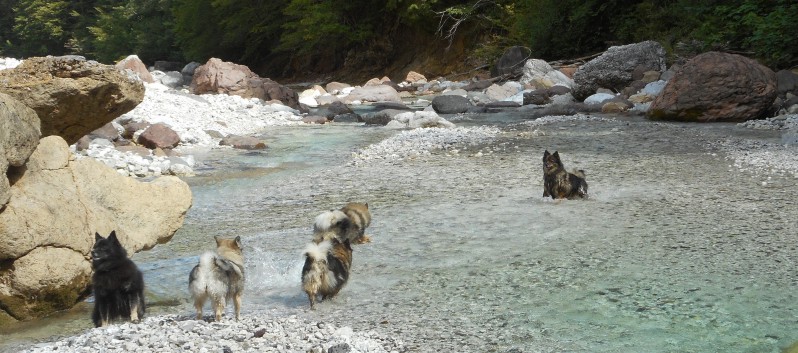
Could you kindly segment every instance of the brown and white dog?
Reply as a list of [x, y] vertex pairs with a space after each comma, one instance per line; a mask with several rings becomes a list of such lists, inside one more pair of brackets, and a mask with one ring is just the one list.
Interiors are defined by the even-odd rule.
[[371, 215], [368, 203], [350, 202], [340, 209], [349, 219], [351, 223], [351, 226], [346, 236], [346, 238], [350, 240], [352, 244], [362, 244], [371, 242], [371, 238], [365, 234], [365, 230], [371, 224]]
[[316, 217], [314, 225], [314, 241], [308, 244], [303, 253], [305, 260], [302, 272], [302, 286], [309, 299], [311, 309], [314, 309], [317, 299], [324, 300], [331, 298], [338, 294], [349, 279], [352, 261], [352, 250], [351, 243], [347, 236], [352, 226], [350, 219], [341, 210], [332, 210], [323, 213]]

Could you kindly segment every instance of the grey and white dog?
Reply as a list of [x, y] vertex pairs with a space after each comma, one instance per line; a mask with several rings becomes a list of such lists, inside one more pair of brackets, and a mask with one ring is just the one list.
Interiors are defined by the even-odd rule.
[[202, 254], [198, 264], [192, 270], [189, 277], [189, 289], [194, 300], [194, 305], [197, 311], [197, 320], [202, 319], [202, 310], [206, 299], [211, 299], [216, 321], [220, 321], [227, 301], [233, 300], [235, 308], [235, 316], [238, 321], [240, 315], [241, 301], [245, 282], [243, 257], [240, 237], [229, 239], [215, 237], [217, 245], [216, 252], [209, 251]]

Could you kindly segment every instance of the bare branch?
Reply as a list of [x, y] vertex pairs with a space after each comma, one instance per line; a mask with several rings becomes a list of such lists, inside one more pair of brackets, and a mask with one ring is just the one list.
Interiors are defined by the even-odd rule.
[[[439, 22], [436, 34], [448, 40], [449, 43], [447, 49], [451, 47], [455, 35], [460, 25], [472, 17], [479, 8], [485, 5], [493, 4], [496, 5], [495, 1], [489, 0], [478, 0], [467, 9], [464, 8], [462, 11], [455, 11], [453, 7], [440, 11], [435, 11], [435, 13], [439, 18]], [[452, 24], [446, 30], [446, 26], [451, 20]]]

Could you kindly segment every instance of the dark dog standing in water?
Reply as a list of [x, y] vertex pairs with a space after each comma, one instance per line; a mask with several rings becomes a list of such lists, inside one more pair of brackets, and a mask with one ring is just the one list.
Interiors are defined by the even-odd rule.
[[95, 243], [91, 252], [94, 272], [92, 280], [95, 302], [92, 317], [95, 327], [106, 326], [112, 321], [122, 319], [137, 322], [142, 318], [145, 312], [144, 285], [143, 276], [134, 263], [127, 256], [126, 251], [117, 238], [115, 231], [112, 231], [106, 239], [95, 233]]
[[546, 150], [543, 156], [544, 188], [543, 198], [550, 196], [554, 199], [560, 199], [565, 198], [570, 199], [583, 198], [587, 198], [588, 185], [585, 179], [585, 174], [583, 170], [574, 170], [570, 173], [566, 171], [557, 151], [551, 154]]

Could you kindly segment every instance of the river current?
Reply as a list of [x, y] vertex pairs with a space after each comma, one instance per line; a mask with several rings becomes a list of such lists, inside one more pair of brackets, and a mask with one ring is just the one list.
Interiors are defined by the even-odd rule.
[[[199, 152], [198, 176], [187, 178], [195, 198], [184, 225], [170, 242], [133, 256], [145, 274], [151, 313], [193, 314], [187, 289], [188, 274], [201, 252], [214, 248], [213, 236], [241, 236], [244, 245], [247, 279], [243, 313], [292, 314], [362, 330], [375, 330], [401, 337], [411, 352], [780, 352], [798, 341], [796, 246], [798, 205], [795, 200], [795, 176], [764, 176], [735, 168], [714, 142], [729, 139], [776, 142], [782, 137], [777, 131], [752, 131], [730, 124], [652, 123], [641, 118], [613, 117], [536, 124], [519, 112], [451, 118], [460, 126], [494, 125], [501, 131], [493, 141], [401, 160], [389, 159], [352, 163], [354, 153], [397, 132], [352, 124], [273, 128], [262, 135], [270, 147], [262, 152], [219, 150]], [[368, 202], [374, 219], [368, 233], [374, 242], [355, 246], [351, 279], [339, 296], [311, 311], [300, 287], [303, 248], [312, 236], [312, 220], [320, 212], [341, 206], [348, 201]], [[543, 197], [542, 151], [558, 151], [568, 169], [584, 169], [589, 185], [590, 199], [554, 201]], [[59, 319], [75, 330], [89, 327], [88, 304]], [[39, 339], [30, 328], [8, 336], [20, 339]]]

